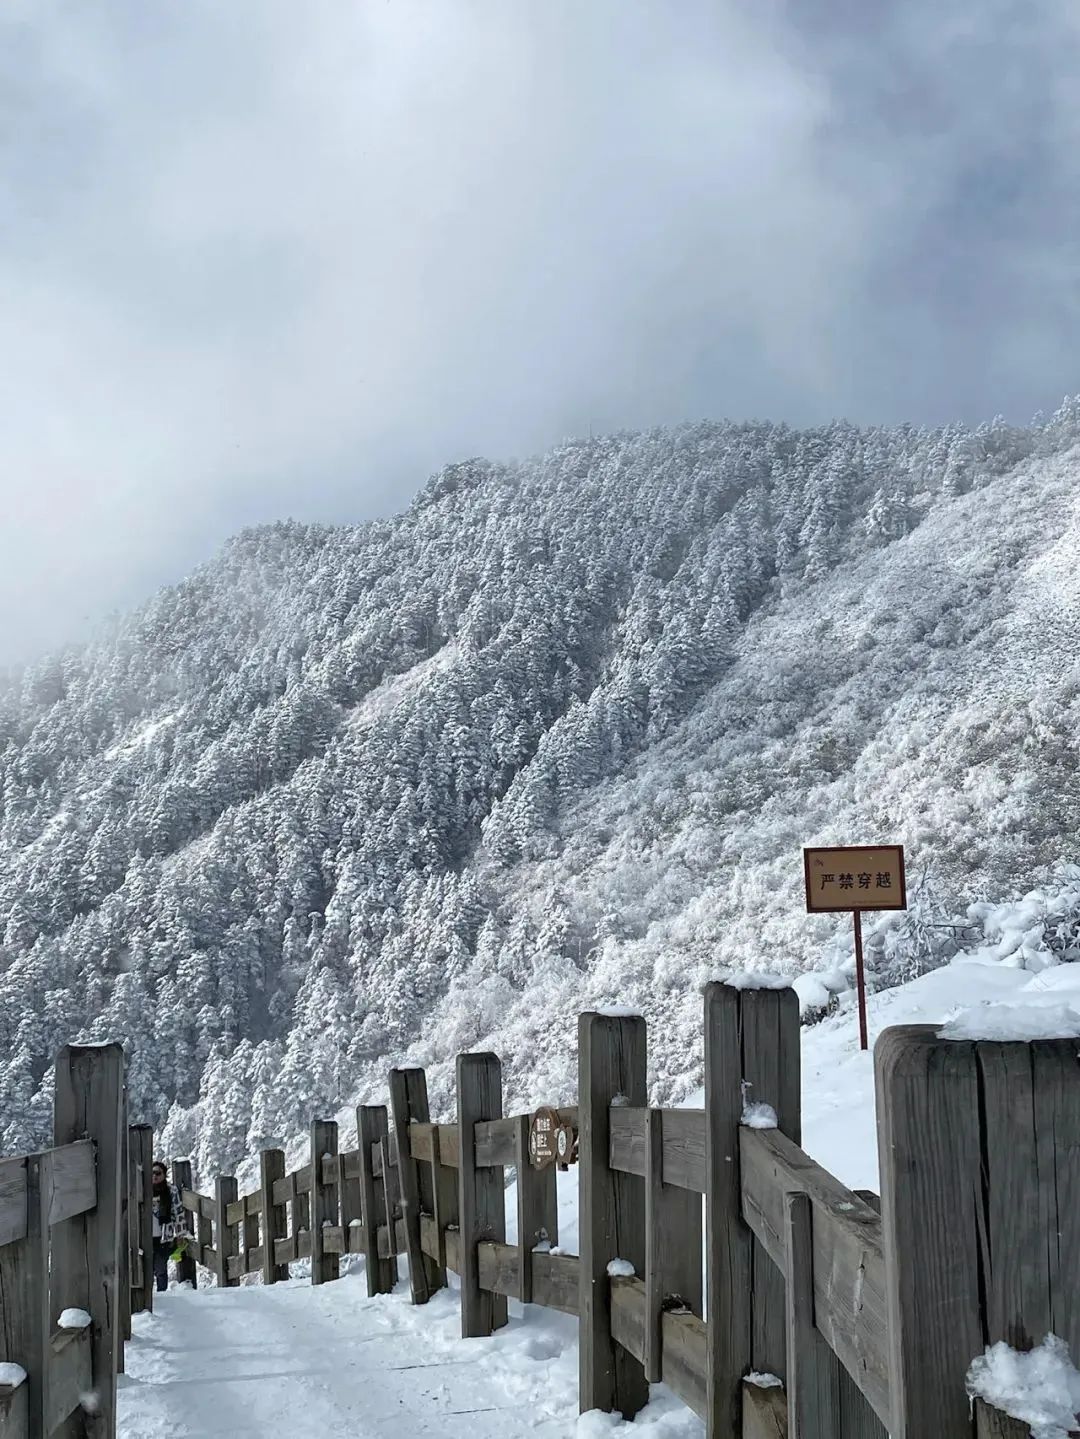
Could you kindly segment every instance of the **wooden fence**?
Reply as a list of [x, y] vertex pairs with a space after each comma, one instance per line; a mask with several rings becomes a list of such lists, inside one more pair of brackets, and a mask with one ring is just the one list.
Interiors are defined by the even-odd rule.
[[369, 1294], [390, 1292], [397, 1279], [397, 1255], [404, 1252], [404, 1226], [399, 1196], [396, 1146], [388, 1134], [385, 1108], [362, 1106], [358, 1111], [358, 1149], [339, 1153], [337, 1123], [317, 1120], [311, 1129], [311, 1161], [286, 1174], [284, 1151], [268, 1149], [260, 1154], [260, 1185], [250, 1193], [240, 1196], [235, 1177], [218, 1176], [213, 1197], [192, 1189], [190, 1163], [176, 1159], [171, 1165], [195, 1240], [191, 1258], [213, 1273], [219, 1286], [236, 1286], [245, 1275], [259, 1275], [266, 1284], [288, 1278], [288, 1264], [310, 1258], [312, 1283], [319, 1284], [339, 1278], [339, 1257], [344, 1254], [364, 1254]]
[[[263, 1152], [259, 1190], [239, 1197], [233, 1178], [218, 1178], [214, 1198], [184, 1189], [198, 1229], [200, 1259], [226, 1285], [255, 1272], [272, 1283], [292, 1260], [310, 1257], [314, 1284], [337, 1278], [340, 1253], [365, 1253], [370, 1294], [393, 1288], [399, 1252], [407, 1255], [412, 1300], [423, 1304], [453, 1272], [459, 1275], [462, 1335], [487, 1336], [506, 1324], [508, 1298], [579, 1316], [580, 1406], [635, 1415], [647, 1400], [649, 1383], [662, 1380], [705, 1421], [709, 1439], [961, 1439], [1016, 1439], [1028, 1429], [969, 1400], [964, 1383], [971, 1360], [997, 1339], [1025, 1349], [1053, 1331], [1080, 1355], [1080, 1071], [1075, 1042], [989, 1043], [942, 1041], [927, 1027], [892, 1028], [879, 1039], [875, 1054], [881, 1195], [849, 1190], [801, 1149], [800, 1015], [793, 991], [743, 989], [717, 983], [705, 997], [705, 1101], [703, 1109], [650, 1109], [646, 1103], [646, 1022], [619, 1014], [585, 1014], [579, 1021], [579, 1104], [559, 1112], [578, 1132], [579, 1255], [559, 1252], [555, 1169], [531, 1167], [528, 1116], [503, 1117], [499, 1060], [488, 1053], [458, 1057], [456, 1124], [431, 1123], [423, 1070], [391, 1071], [389, 1105], [358, 1110], [358, 1150], [339, 1155], [334, 1123], [313, 1124], [310, 1163], [287, 1175], [282, 1151]], [[506, 1169], [516, 1171], [517, 1244], [506, 1244]], [[753, 1122], [747, 1103], [772, 1109], [775, 1127]]]
[[16, 1367], [0, 1370], [0, 1436], [4, 1439], [43, 1439], [54, 1434], [115, 1435], [116, 1380], [122, 1339], [117, 1307], [123, 1305], [121, 1221], [124, 1204], [124, 1058], [121, 1045], [66, 1048], [55, 1065], [54, 1149], [0, 1161], [0, 1364]]
[[[173, 1162], [197, 1243], [181, 1277], [194, 1277], [195, 1257], [228, 1286], [251, 1274], [273, 1284], [299, 1259], [310, 1259], [313, 1284], [338, 1278], [341, 1254], [364, 1253], [369, 1293], [390, 1292], [406, 1253], [412, 1302], [421, 1303], [459, 1274], [462, 1335], [489, 1336], [506, 1324], [508, 1298], [578, 1316], [581, 1408], [637, 1414], [660, 1379], [703, 1419], [710, 1439], [1020, 1439], [1028, 1429], [969, 1400], [964, 1385], [970, 1361], [997, 1339], [1025, 1349], [1053, 1331], [1080, 1355], [1080, 1065], [1076, 1041], [1001, 1043], [941, 1041], [929, 1027], [888, 1029], [875, 1051], [881, 1195], [849, 1190], [802, 1151], [799, 1010], [793, 992], [710, 985], [705, 996], [705, 1104], [700, 1110], [647, 1107], [645, 1020], [617, 1013], [580, 1016], [578, 1104], [558, 1113], [578, 1134], [579, 1255], [560, 1252], [555, 1169], [534, 1169], [529, 1158], [530, 1116], [503, 1116], [499, 1059], [486, 1053], [458, 1057], [456, 1124], [431, 1123], [423, 1070], [392, 1070], [388, 1106], [360, 1107], [357, 1150], [339, 1154], [336, 1124], [314, 1123], [309, 1162], [287, 1174], [282, 1150], [263, 1151], [258, 1189], [241, 1197], [234, 1177], [218, 1177], [212, 1197], [195, 1191], [186, 1162]], [[151, 1306], [147, 1130], [132, 1127], [124, 1144], [109, 1115], [123, 1075], [111, 1050], [65, 1050], [57, 1065], [57, 1142], [70, 1148], [0, 1164], [0, 1361], [15, 1359], [30, 1378], [0, 1396], [0, 1437], [53, 1434], [87, 1390], [99, 1393], [95, 1434], [112, 1439], [117, 1352], [110, 1284], [124, 1267], [121, 1300], [131, 1311]], [[95, 1323], [83, 1336], [56, 1332], [58, 1305], [87, 1307]], [[516, 1170], [517, 1244], [506, 1244], [506, 1169]]]

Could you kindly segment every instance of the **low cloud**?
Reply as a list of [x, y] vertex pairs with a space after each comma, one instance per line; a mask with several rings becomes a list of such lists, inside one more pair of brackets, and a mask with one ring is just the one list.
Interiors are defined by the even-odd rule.
[[529, 453], [573, 432], [711, 416], [769, 415], [803, 424], [842, 414], [863, 421], [1024, 418], [1077, 386], [1078, 32], [1068, 9], [920, 2], [894, 11], [819, 0], [788, 6], [727, 0], [504, 0], [238, 0], [68, 8], [42, 0], [14, 0], [0, 15], [0, 367], [6, 404], [0, 447], [0, 664], [29, 656], [182, 573], [239, 525], [282, 517], [357, 520], [401, 507], [431, 469], [460, 455]]

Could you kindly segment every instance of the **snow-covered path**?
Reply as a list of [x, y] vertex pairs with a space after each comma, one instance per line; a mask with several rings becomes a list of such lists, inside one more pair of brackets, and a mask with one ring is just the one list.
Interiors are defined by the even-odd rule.
[[[511, 1439], [525, 1435], [545, 1439], [615, 1433], [625, 1428], [610, 1416], [577, 1417], [577, 1323], [564, 1315], [513, 1306], [510, 1326], [491, 1339], [461, 1340], [458, 1294], [445, 1290], [423, 1308], [412, 1308], [404, 1281], [393, 1295], [368, 1300], [361, 1262], [340, 1280], [314, 1289], [305, 1277], [265, 1289], [257, 1285], [226, 1290], [173, 1290], [155, 1297], [155, 1314], [135, 1316], [119, 1398], [119, 1434], [125, 1439], [244, 1439], [260, 1437], [382, 1439], [429, 1435], [455, 1439]], [[702, 1435], [702, 1425], [661, 1388], [634, 1429], [670, 1439]]]
[[[255, 1435], [299, 1439], [400, 1439], [428, 1435], [457, 1439], [586, 1439], [614, 1433], [632, 1439], [702, 1439], [703, 1424], [661, 1385], [632, 1427], [609, 1415], [577, 1416], [577, 1323], [566, 1315], [510, 1302], [510, 1325], [490, 1339], [461, 1340], [457, 1289], [441, 1292], [426, 1306], [413, 1308], [404, 1278], [391, 1295], [368, 1300], [361, 1258], [349, 1258], [342, 1279], [314, 1289], [298, 1265], [293, 1280], [265, 1289], [258, 1284], [231, 1289], [173, 1290], [155, 1298], [155, 1314], [135, 1317], [120, 1390], [119, 1439], [255, 1439]], [[808, 1152], [849, 1186], [877, 1188], [873, 1053], [860, 1051], [850, 1002], [843, 1013], [803, 1032], [804, 1142]], [[942, 1021], [962, 1008], [977, 1006], [984, 1032], [994, 1032], [995, 1016], [1040, 1012], [1072, 1033], [1080, 1022], [1080, 963], [1035, 972], [987, 961], [955, 963], [900, 988], [870, 997], [871, 1042], [886, 1025]], [[576, 1173], [559, 1175], [559, 1239], [572, 1253], [577, 1249]], [[513, 1243], [516, 1208], [512, 1186], [507, 1192], [508, 1239]]]

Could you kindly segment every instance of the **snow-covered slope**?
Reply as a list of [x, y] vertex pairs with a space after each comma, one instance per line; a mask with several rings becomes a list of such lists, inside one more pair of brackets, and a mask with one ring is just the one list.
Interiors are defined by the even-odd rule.
[[631, 1002], [651, 1019], [654, 1094], [678, 1098], [700, 1081], [699, 983], [724, 967], [825, 971], [825, 990], [844, 989], [850, 926], [802, 913], [799, 848], [810, 841], [903, 840], [911, 869], [912, 911], [867, 928], [874, 981], [890, 983], [995, 940], [996, 907], [1037, 891], [1024, 949], [1039, 962], [1078, 955], [1075, 862], [1080, 821], [1080, 685], [1075, 656], [1079, 403], [1031, 429], [868, 430], [721, 424], [573, 442], [527, 464], [455, 464], [433, 480], [403, 516], [356, 530], [282, 525], [241, 535], [222, 556], [88, 648], [43, 661], [0, 697], [0, 1150], [43, 1140], [48, 1126], [47, 1072], [55, 1047], [77, 1035], [129, 1041], [132, 1107], [205, 1174], [232, 1168], [261, 1146], [305, 1132], [311, 1117], [383, 1092], [386, 1067], [407, 1057], [429, 1065], [436, 1108], [448, 1105], [453, 1054], [480, 1045], [504, 1055], [507, 1103], [517, 1108], [574, 1090], [573, 1015], [593, 1003]]

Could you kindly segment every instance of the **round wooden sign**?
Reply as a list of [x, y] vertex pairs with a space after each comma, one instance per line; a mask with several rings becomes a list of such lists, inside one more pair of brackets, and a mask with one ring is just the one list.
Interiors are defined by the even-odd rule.
[[545, 1169], [559, 1160], [558, 1139], [560, 1124], [558, 1111], [552, 1107], [546, 1106], [538, 1109], [532, 1116], [529, 1137], [529, 1147], [530, 1161], [535, 1169]]
[[557, 1161], [560, 1169], [566, 1170], [576, 1159], [576, 1135], [573, 1125], [563, 1120], [558, 1126], [556, 1140]]

